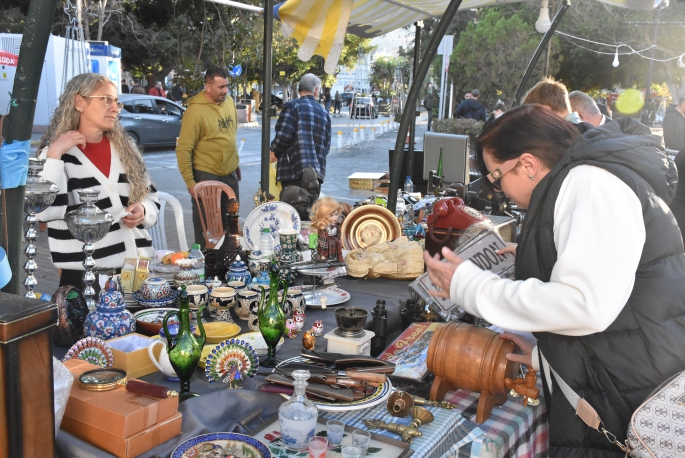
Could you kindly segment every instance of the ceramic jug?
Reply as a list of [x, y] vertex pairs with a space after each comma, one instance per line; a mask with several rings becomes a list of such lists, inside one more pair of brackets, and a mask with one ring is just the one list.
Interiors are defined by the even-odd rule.
[[165, 342], [163, 340], [155, 339], [148, 345], [148, 354], [153, 364], [165, 375], [168, 380], [178, 382], [180, 381], [173, 368], [170, 363], [168, 354], [165, 348], [160, 351], [159, 355], [159, 359], [156, 358], [153, 350], [155, 346], [160, 345], [165, 345]]
[[[206, 341], [206, 335], [201, 319], [203, 307], [200, 308], [197, 317], [197, 324], [200, 331], [200, 337], [194, 336], [191, 330], [189, 300], [185, 285], [181, 285], [179, 311], [171, 310], [163, 319], [163, 327], [167, 341], [167, 351], [171, 365], [180, 380], [181, 386], [179, 397], [179, 401], [187, 400], [198, 395], [190, 392], [190, 379], [201, 357], [202, 349]], [[178, 317], [179, 329], [175, 337], [170, 332], [167, 325], [169, 318], [175, 315]]]
[[[268, 354], [267, 358], [262, 360], [261, 365], [265, 367], [274, 367], [278, 364], [275, 355], [276, 347], [282, 336], [285, 330], [285, 317], [284, 308], [287, 297], [287, 283], [283, 281], [279, 281], [279, 270], [276, 263], [272, 263], [269, 272], [270, 281], [269, 286], [270, 290], [268, 296], [264, 287], [260, 286], [261, 292], [260, 302], [258, 312], [259, 328], [262, 335], [268, 348]], [[283, 286], [284, 289], [280, 304], [278, 291], [279, 283]]]

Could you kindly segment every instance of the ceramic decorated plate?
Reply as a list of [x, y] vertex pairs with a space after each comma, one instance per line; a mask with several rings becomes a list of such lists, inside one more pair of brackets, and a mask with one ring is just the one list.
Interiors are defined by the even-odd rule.
[[158, 300], [145, 300], [142, 296], [139, 291], [133, 292], [132, 296], [135, 302], [142, 306], [147, 307], [166, 307], [174, 304], [176, 300], [177, 296], [177, 291], [171, 289], [171, 294], [168, 299]]
[[343, 246], [346, 250], [363, 249], [376, 244], [392, 241], [401, 236], [401, 229], [398, 220], [392, 212], [382, 206], [376, 205], [364, 205], [353, 210], [345, 219], [341, 228], [341, 235]]
[[[262, 336], [261, 332], [250, 332], [239, 335], [235, 338], [240, 339], [245, 341], [251, 345], [256, 352], [258, 356], [262, 357], [267, 355], [267, 346]], [[282, 336], [277, 346], [277, 351], [282, 346], [285, 340]]]
[[[381, 403], [386, 401], [392, 391], [392, 384], [388, 378], [387, 382], [382, 384], [370, 395], [363, 399], [349, 402], [333, 402], [311, 399], [310, 400], [315, 403], [318, 409], [322, 411], [333, 412], [345, 412], [366, 409], [373, 407]], [[278, 366], [290, 363], [301, 363], [309, 361], [305, 358], [298, 356], [282, 361]], [[289, 396], [283, 395], [284, 397], [289, 398]]]
[[[259, 237], [263, 228], [270, 228], [272, 236], [280, 230], [294, 230], [299, 232], [301, 225], [300, 217], [296, 210], [290, 205], [286, 203], [276, 201], [263, 204], [252, 210], [245, 221], [243, 231], [245, 239], [250, 249], [254, 250], [259, 249]], [[280, 245], [279, 238], [277, 235], [274, 239], [274, 248]]]
[[[156, 336], [162, 328], [162, 322], [167, 313], [171, 311], [178, 311], [178, 309], [172, 308], [154, 308], [150, 309], [147, 309], [134, 313], [134, 317], [136, 321], [136, 331], [142, 334], [150, 336]], [[178, 317], [175, 315], [168, 320], [167, 324], [174, 323], [178, 323]]]
[[333, 306], [342, 304], [350, 299], [350, 294], [346, 291], [336, 287], [328, 286], [330, 287], [318, 287], [314, 290], [303, 292], [307, 307], [316, 308], [321, 308], [320, 297], [324, 295], [327, 299], [327, 303], [326, 306]]
[[172, 453], [171, 458], [203, 458], [231, 456], [235, 457], [254, 458], [271, 458], [272, 456], [268, 447], [262, 442], [250, 436], [238, 433], [220, 432], [200, 435], [187, 440], [178, 446]]

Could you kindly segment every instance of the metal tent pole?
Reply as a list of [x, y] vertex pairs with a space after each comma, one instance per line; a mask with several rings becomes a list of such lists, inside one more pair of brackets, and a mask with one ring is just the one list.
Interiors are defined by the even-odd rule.
[[[7, 142], [31, 140], [31, 136], [37, 97], [41, 75], [57, 0], [32, 0], [29, 5], [28, 13], [21, 45], [12, 94], [18, 104], [10, 108], [9, 116], [3, 124], [4, 136]], [[21, 260], [23, 228], [24, 186], [2, 190], [0, 213], [0, 242], [6, 250], [13, 277], [2, 291], [13, 294], [20, 294], [21, 282]]]
[[517, 91], [514, 101], [514, 106], [518, 105], [520, 101], [529, 79], [542, 53], [547, 47], [548, 42], [549, 42], [554, 34], [557, 27], [566, 12], [570, 6], [570, 0], [563, 0], [562, 4], [555, 17], [548, 31], [546, 32], [527, 67]]
[[[408, 94], [406, 104], [407, 107], [415, 107], [422, 84], [434, 59], [439, 45], [449, 25], [452, 21], [458, 9], [461, 4], [462, 0], [451, 0], [442, 17], [430, 41], [426, 51], [414, 77], [413, 82]], [[411, 117], [415, 116], [414, 110], [405, 109], [402, 114], [400, 125], [397, 135], [392, 166], [390, 173], [390, 179], [388, 201], [388, 208], [394, 213], [396, 208], [397, 200], [397, 193], [400, 183], [400, 175], [407, 132], [410, 123]]]
[[648, 69], [646, 87], [642, 120], [643, 124], [649, 125], [649, 102], [651, 94], [651, 87], [653, 67], [657, 41], [658, 41], [658, 34], [660, 15], [664, 4], [662, 0], [657, 7], [655, 14], [655, 23], [653, 31], [652, 41], [651, 58]]
[[[412, 85], [416, 84], [417, 78], [418, 64], [420, 57], [421, 33], [422, 25], [422, 21], [415, 23], [415, 43], [413, 61], [413, 72]], [[413, 176], [414, 153], [415, 143], [415, 136], [416, 118], [415, 113], [411, 118], [411, 124], [408, 156], [406, 161], [407, 165], [407, 175]], [[412, 112], [416, 112], [415, 103], [412, 107]], [[422, 82], [418, 84], [421, 86]], [[407, 109], [404, 111], [408, 111], [408, 107]], [[413, 178], [412, 181], [416, 181]]]
[[272, 67], [272, 45], [273, 23], [273, 0], [264, 0], [264, 27], [263, 50], [263, 90], [264, 94], [263, 98], [262, 121], [261, 156], [261, 189], [265, 194], [269, 192], [270, 141], [270, 117], [269, 113], [271, 105]]

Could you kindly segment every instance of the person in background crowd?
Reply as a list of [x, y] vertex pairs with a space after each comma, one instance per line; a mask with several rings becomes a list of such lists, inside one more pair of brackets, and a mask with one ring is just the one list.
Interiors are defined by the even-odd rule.
[[325, 105], [325, 109], [327, 113], [330, 113], [330, 109], [332, 98], [330, 91], [330, 89], [325, 89], [325, 94], [324, 99]]
[[126, 80], [123, 80], [121, 86], [121, 90], [122, 94], [126, 94], [130, 93], [130, 89], [128, 85]]
[[581, 134], [594, 127], [593, 125], [582, 121], [577, 112], [573, 112], [570, 103], [567, 89], [565, 85], [548, 77], [538, 83], [526, 93], [521, 104], [541, 104], [546, 106], [551, 109], [554, 114], [574, 124]]
[[461, 102], [454, 112], [452, 117], [457, 118], [461, 117], [468, 119], [474, 119], [485, 122], [486, 120], [486, 110], [483, 104], [478, 101], [481, 92], [477, 89], [475, 89], [470, 92], [467, 92], [465, 96], [465, 100]]
[[133, 84], [133, 88], [131, 89], [131, 93], [138, 94], [146, 94], [146, 93], [145, 89], [141, 86], [141, 84], [139, 80], [134, 80]]
[[184, 92], [182, 88], [178, 82], [176, 82], [171, 91], [171, 93], [173, 100], [180, 103], [183, 99]]
[[568, 96], [572, 111], [577, 112], [582, 122], [586, 122], [596, 127], [601, 126], [612, 119], [601, 113], [601, 112], [595, 101], [588, 95], [580, 91], [572, 91]]
[[447, 262], [424, 255], [431, 281], [439, 288], [436, 295], [448, 297], [474, 315], [503, 328], [536, 334], [537, 346], [512, 333], [503, 334], [520, 346], [523, 354], [507, 354], [507, 358], [540, 369], [549, 422], [549, 444], [551, 457], [625, 457], [625, 453], [580, 419], [546, 366], [553, 368], [566, 383], [595, 409], [604, 426], [623, 444], [631, 415], [657, 386], [685, 368], [685, 261], [683, 242], [674, 217], [666, 205], [672, 200], [678, 178], [674, 163], [666, 160], [659, 141], [646, 126], [627, 116], [581, 134], [571, 124], [551, 115], [546, 107], [530, 104], [509, 110], [478, 135], [479, 162], [487, 179], [527, 213], [516, 247], [504, 249], [515, 254], [515, 280], [505, 279], [460, 258], [447, 248], [441, 251]]
[[[205, 89], [188, 100], [188, 107], [184, 115], [176, 152], [179, 170], [192, 197], [192, 208], [195, 242], [205, 248], [205, 243], [198, 209], [195, 200], [195, 184], [204, 181], [219, 181], [229, 185], [235, 194], [235, 198], [239, 201], [239, 182], [241, 178], [236, 138], [237, 134], [237, 113], [234, 101], [228, 94], [228, 73], [221, 67], [213, 66], [207, 69], [204, 79]], [[222, 192], [222, 208], [226, 208], [228, 197]]]
[[608, 107], [606, 100], [604, 97], [598, 97], [596, 101], [598, 107], [601, 113], [607, 117], [607, 118], [611, 119], [612, 115], [611, 116], [611, 111]]
[[428, 118], [427, 130], [430, 131], [431, 129], [431, 125], [433, 117], [433, 109], [435, 104], [434, 102], [434, 98], [430, 93], [428, 94], [427, 94], [422, 103], [425, 109], [427, 110]]
[[491, 115], [490, 116], [483, 125], [483, 129], [490, 124], [496, 119], [500, 117], [506, 110], [503, 104], [499, 103], [493, 108]]
[[342, 107], [342, 103], [343, 101], [342, 96], [339, 92], [337, 90], [334, 99], [334, 113], [336, 113], [340, 114], [340, 111]]
[[156, 224], [160, 206], [155, 188], [150, 179], [140, 152], [124, 131], [117, 116], [121, 108], [114, 83], [102, 74], [86, 73], [71, 78], [59, 99], [59, 104], [40, 143], [38, 156], [46, 159], [42, 176], [58, 185], [59, 192], [53, 204], [38, 216], [39, 221], [48, 222], [48, 237], [53, 264], [60, 270], [60, 286], [71, 285], [83, 290], [83, 244], [71, 235], [64, 220], [66, 213], [80, 205], [78, 189], [94, 188], [100, 191], [96, 205], [114, 217], [114, 221], [107, 235], [95, 244], [94, 257], [97, 261], [97, 268], [104, 270], [120, 270], [126, 258], [154, 257], [155, 252], [147, 229]]
[[166, 93], [164, 89], [161, 81], [157, 81], [156, 86], [150, 89], [149, 94], [149, 95], [156, 96], [164, 98], [166, 98]]
[[321, 105], [316, 102], [320, 92], [321, 82], [318, 77], [310, 73], [303, 76], [299, 83], [298, 89], [300, 97], [290, 101], [285, 104], [277, 122], [275, 130], [276, 134], [271, 144], [271, 162], [277, 162], [277, 181], [281, 182], [283, 190], [289, 186], [296, 186], [306, 189], [310, 184], [302, 182], [303, 172], [309, 167], [313, 167], [320, 185], [324, 181], [326, 170], [326, 158], [330, 150], [331, 136], [331, 118]]
[[666, 148], [675, 150], [679, 150], [685, 147], [685, 96], [683, 96], [676, 105], [669, 107], [666, 111], [663, 122], [663, 135]]

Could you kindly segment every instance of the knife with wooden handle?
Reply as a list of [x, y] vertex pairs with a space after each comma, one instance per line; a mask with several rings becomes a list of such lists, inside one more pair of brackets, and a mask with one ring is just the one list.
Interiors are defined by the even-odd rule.
[[379, 383], [384, 383], [387, 381], [387, 377], [383, 374], [373, 372], [358, 370], [357, 369], [353, 370], [340, 371], [335, 369], [330, 369], [305, 363], [288, 363], [280, 366], [275, 370], [278, 372], [285, 373], [289, 373], [294, 370], [301, 369], [308, 370], [312, 375], [317, 374], [333, 374], [342, 377], [348, 377], [357, 380]]

